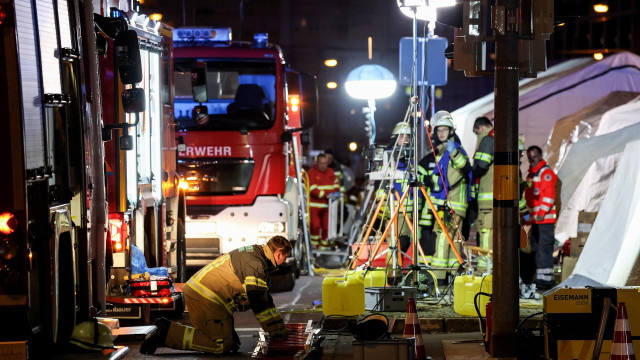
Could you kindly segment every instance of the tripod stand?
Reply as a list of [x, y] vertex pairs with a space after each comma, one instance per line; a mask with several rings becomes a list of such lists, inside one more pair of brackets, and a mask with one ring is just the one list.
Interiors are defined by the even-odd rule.
[[[371, 173], [369, 178], [388, 181], [397, 181], [403, 184], [402, 197], [391, 185], [388, 191], [382, 192], [372, 217], [367, 220], [368, 226], [357, 242], [360, 246], [357, 250], [350, 267], [354, 269], [358, 265], [358, 261], [370, 268], [388, 234], [391, 233], [390, 246], [385, 251], [397, 250], [395, 228], [398, 223], [398, 216], [402, 216], [405, 223], [413, 235], [414, 253], [411, 267], [414, 277], [413, 284], [418, 284], [417, 280], [419, 267], [418, 262], [418, 256], [422, 256], [423, 261], [427, 267], [429, 264], [419, 243], [418, 230], [417, 226], [418, 206], [419, 201], [417, 196], [412, 196], [416, 204], [413, 210], [414, 218], [410, 219], [404, 206], [411, 190], [415, 194], [421, 191], [429, 208], [434, 215], [458, 261], [462, 264], [462, 258], [457, 250], [449, 233], [425, 189], [415, 175], [409, 182], [405, 175], [411, 174], [410, 166], [413, 166], [413, 173], [416, 174], [417, 161], [407, 164], [403, 171], [398, 171], [393, 158], [383, 162], [383, 171]], [[389, 206], [391, 216], [382, 234], [379, 231], [375, 237], [376, 244], [367, 261], [360, 260], [364, 249], [377, 217], [385, 203]], [[392, 268], [394, 272], [397, 268], [396, 256], [391, 256]], [[397, 154], [403, 151], [395, 152], [397, 143], [390, 154]], [[400, 260], [403, 254], [399, 253]], [[397, 205], [393, 204], [397, 201]]]

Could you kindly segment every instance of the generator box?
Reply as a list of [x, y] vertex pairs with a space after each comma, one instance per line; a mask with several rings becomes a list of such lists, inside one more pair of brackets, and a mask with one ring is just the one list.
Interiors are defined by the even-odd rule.
[[[591, 358], [596, 342], [604, 311], [608, 312], [604, 330], [604, 339], [598, 360], [609, 359], [612, 346], [612, 340], [616, 318], [615, 306], [622, 302], [626, 304], [629, 327], [635, 349], [640, 349], [640, 307], [636, 305], [640, 303], [640, 288], [636, 287], [613, 288], [609, 287], [585, 287], [583, 288], [559, 288], [545, 294], [543, 301], [543, 308], [546, 320], [545, 329], [546, 358], [561, 360], [567, 360]], [[604, 309], [606, 297], [610, 300], [612, 305], [608, 309]]]
[[365, 310], [376, 311], [407, 311], [407, 305], [408, 299], [412, 297], [415, 298], [417, 290], [415, 287], [369, 287], [365, 289]]
[[414, 360], [415, 344], [415, 338], [393, 338], [391, 339], [387, 339], [371, 341], [353, 340], [353, 360], [376, 360], [380, 359], [391, 360]]

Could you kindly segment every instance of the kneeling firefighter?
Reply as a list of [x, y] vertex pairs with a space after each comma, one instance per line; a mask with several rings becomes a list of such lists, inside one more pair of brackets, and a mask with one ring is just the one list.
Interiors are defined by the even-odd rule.
[[269, 333], [272, 338], [286, 338], [289, 333], [269, 293], [269, 274], [285, 261], [292, 248], [291, 243], [283, 236], [274, 236], [264, 245], [254, 245], [242, 247], [221, 256], [192, 276], [183, 288], [185, 299], [193, 326], [187, 326], [161, 318], [156, 320], [157, 332], [141, 345], [140, 352], [144, 354], [153, 354], [157, 347], [167, 346], [176, 349], [191, 350], [219, 354], [238, 351], [240, 343], [239, 338], [234, 328], [233, 311], [245, 311], [251, 308], [262, 328]]

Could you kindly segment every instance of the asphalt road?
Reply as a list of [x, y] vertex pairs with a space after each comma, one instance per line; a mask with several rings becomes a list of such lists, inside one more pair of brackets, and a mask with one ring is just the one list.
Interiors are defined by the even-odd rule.
[[[139, 350], [142, 340], [123, 339], [119, 338], [115, 340], [116, 345], [128, 346], [129, 350], [121, 359], [205, 359], [213, 358], [218, 359], [250, 359], [258, 341], [258, 334], [259, 326], [251, 310], [243, 313], [235, 313], [235, 326], [241, 340], [241, 346], [239, 352], [234, 354], [217, 355], [175, 350], [167, 348], [159, 348], [154, 355], [141, 355]], [[311, 319], [314, 325], [318, 325], [323, 319], [322, 312], [314, 309], [313, 301], [322, 300], [322, 288], [323, 276], [301, 276], [296, 282], [295, 288], [290, 292], [272, 293], [275, 305], [281, 310], [285, 323], [305, 323]], [[433, 360], [445, 360], [444, 342], [458, 341], [461, 345], [454, 345], [460, 349], [452, 352], [450, 344], [448, 358], [459, 359], [463, 358], [471, 360], [488, 358], [486, 353], [481, 353], [481, 345], [474, 341], [468, 344], [467, 340], [477, 340], [483, 336], [479, 333], [422, 334], [427, 354]], [[319, 360], [349, 360], [354, 358], [353, 347], [351, 343], [353, 336], [345, 330], [326, 334], [328, 339], [323, 342], [322, 353]], [[190, 324], [188, 312], [184, 312], [182, 319], [174, 319], [186, 324]], [[122, 326], [140, 324], [131, 324], [121, 323]], [[401, 337], [401, 334], [393, 334]]]

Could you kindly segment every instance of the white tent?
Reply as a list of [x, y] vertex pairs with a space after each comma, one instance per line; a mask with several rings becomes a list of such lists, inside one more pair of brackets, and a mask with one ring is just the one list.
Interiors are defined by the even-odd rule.
[[[555, 234], [557, 239], [562, 242], [569, 238], [574, 238], [577, 234], [578, 215], [580, 211], [596, 212], [600, 210], [601, 205], [618, 165], [624, 147], [628, 142], [640, 139], [640, 97], [636, 94], [634, 99], [623, 105], [615, 107], [599, 116], [585, 116], [580, 127], [589, 128], [589, 132], [582, 130], [572, 135], [565, 129], [565, 136], [574, 137], [562, 145], [569, 151], [566, 157], [558, 160], [562, 165], [558, 172], [558, 177], [562, 181], [561, 196], [562, 207], [556, 225]], [[615, 93], [618, 98], [624, 98], [632, 93]], [[596, 102], [602, 106], [603, 101]], [[559, 137], [557, 131], [554, 136]], [[583, 137], [582, 141], [577, 139]]]
[[[640, 157], [640, 139], [626, 144], [616, 171], [601, 206], [597, 217], [572, 275], [559, 286], [566, 286], [603, 285], [617, 287], [625, 286], [638, 256], [640, 252], [640, 242], [637, 237], [640, 232]], [[633, 125], [622, 130], [633, 128], [640, 128], [640, 125]], [[572, 151], [576, 151], [577, 145]]]
[[601, 120], [604, 114], [612, 109], [636, 100], [640, 93], [636, 92], [626, 92], [616, 91], [608, 94], [597, 101], [587, 106], [572, 114], [557, 121], [552, 130], [545, 150], [546, 154], [545, 158], [550, 167], [557, 172], [562, 166], [572, 146], [579, 140], [595, 136], [601, 124]]
[[[585, 107], [613, 91], [629, 91], [640, 92], [640, 56], [627, 52], [621, 52], [596, 62], [591, 59], [576, 59], [554, 66], [539, 74], [539, 78], [520, 81], [519, 118], [519, 132], [524, 134], [526, 146], [538, 145], [544, 148], [545, 144], [556, 121]], [[494, 95], [490, 94], [452, 112], [458, 135], [469, 154], [474, 152], [476, 139], [471, 130], [476, 117], [485, 115], [493, 118]]]

